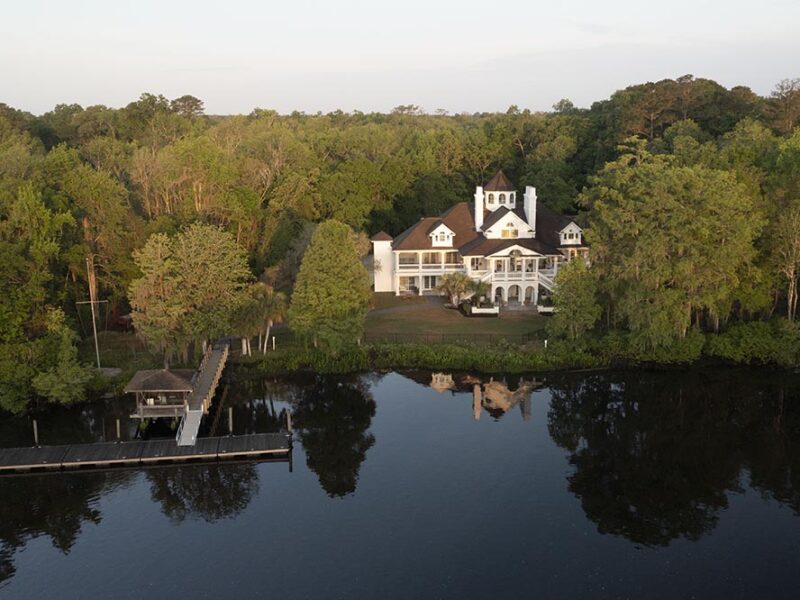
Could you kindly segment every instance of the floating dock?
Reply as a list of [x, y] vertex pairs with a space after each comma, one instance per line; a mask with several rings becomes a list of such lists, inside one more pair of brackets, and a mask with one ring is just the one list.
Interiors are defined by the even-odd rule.
[[144, 466], [196, 462], [204, 462], [231, 459], [256, 459], [260, 457], [287, 457], [291, 452], [291, 434], [283, 432], [217, 437], [198, 438], [193, 446], [181, 446], [175, 440], [165, 439], [142, 441], [113, 442], [0, 449], [0, 474], [7, 474], [46, 471], [71, 470], [85, 468], [98, 468]]

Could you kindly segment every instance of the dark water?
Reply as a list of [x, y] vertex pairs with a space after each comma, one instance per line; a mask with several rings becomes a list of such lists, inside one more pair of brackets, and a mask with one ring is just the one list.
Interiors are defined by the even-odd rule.
[[[545, 382], [481, 382], [461, 376], [432, 378], [432, 373], [236, 383], [229, 390], [236, 433], [274, 430], [280, 409], [292, 408], [296, 430], [292, 473], [285, 462], [0, 478], [0, 596], [19, 598], [489, 598], [797, 598], [800, 576], [800, 376], [741, 370], [661, 373], [636, 372], [552, 377]], [[115, 421], [129, 407], [94, 405], [41, 418], [40, 430], [45, 443], [115, 437]], [[30, 430], [26, 419], [5, 419], [0, 424], [3, 445], [29, 444]], [[123, 422], [123, 438], [132, 434], [132, 425]]]

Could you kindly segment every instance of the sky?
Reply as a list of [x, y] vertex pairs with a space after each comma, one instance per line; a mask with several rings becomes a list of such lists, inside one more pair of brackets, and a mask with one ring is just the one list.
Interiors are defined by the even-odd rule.
[[505, 111], [510, 105], [545, 111], [563, 97], [584, 108], [628, 85], [689, 74], [714, 79], [727, 87], [743, 84], [764, 95], [781, 79], [800, 77], [800, 0], [605, 0], [519, 0], [407, 0], [388, 2], [381, 0], [261, 0], [187, 1], [179, 0], [0, 0], [0, 102], [40, 115], [60, 103], [121, 107], [148, 91], [173, 98], [189, 93], [204, 100], [207, 114], [248, 113], [256, 107], [281, 111], [387, 111], [400, 104], [415, 104], [430, 112], [440, 109], [456, 112]]

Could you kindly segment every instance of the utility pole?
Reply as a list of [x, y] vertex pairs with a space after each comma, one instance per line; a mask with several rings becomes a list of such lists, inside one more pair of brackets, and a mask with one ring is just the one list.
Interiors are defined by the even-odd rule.
[[[96, 355], [97, 368], [101, 369], [100, 362], [99, 345], [98, 340], [96, 322], [96, 313], [95, 304], [99, 303], [96, 299], [96, 281], [93, 261], [93, 257], [89, 256], [86, 260], [87, 268], [87, 275], [89, 290], [90, 300], [88, 301], [77, 302], [77, 304], [89, 304], [91, 309], [93, 333]], [[99, 301], [103, 303], [108, 301]]]

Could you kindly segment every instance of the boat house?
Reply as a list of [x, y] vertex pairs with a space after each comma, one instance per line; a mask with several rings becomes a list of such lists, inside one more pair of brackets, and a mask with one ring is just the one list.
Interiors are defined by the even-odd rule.
[[193, 369], [161, 369], [138, 371], [124, 389], [125, 393], [132, 393], [136, 399], [136, 412], [130, 416], [137, 418], [182, 417], [189, 398], [194, 388], [194, 381], [197, 372]]

